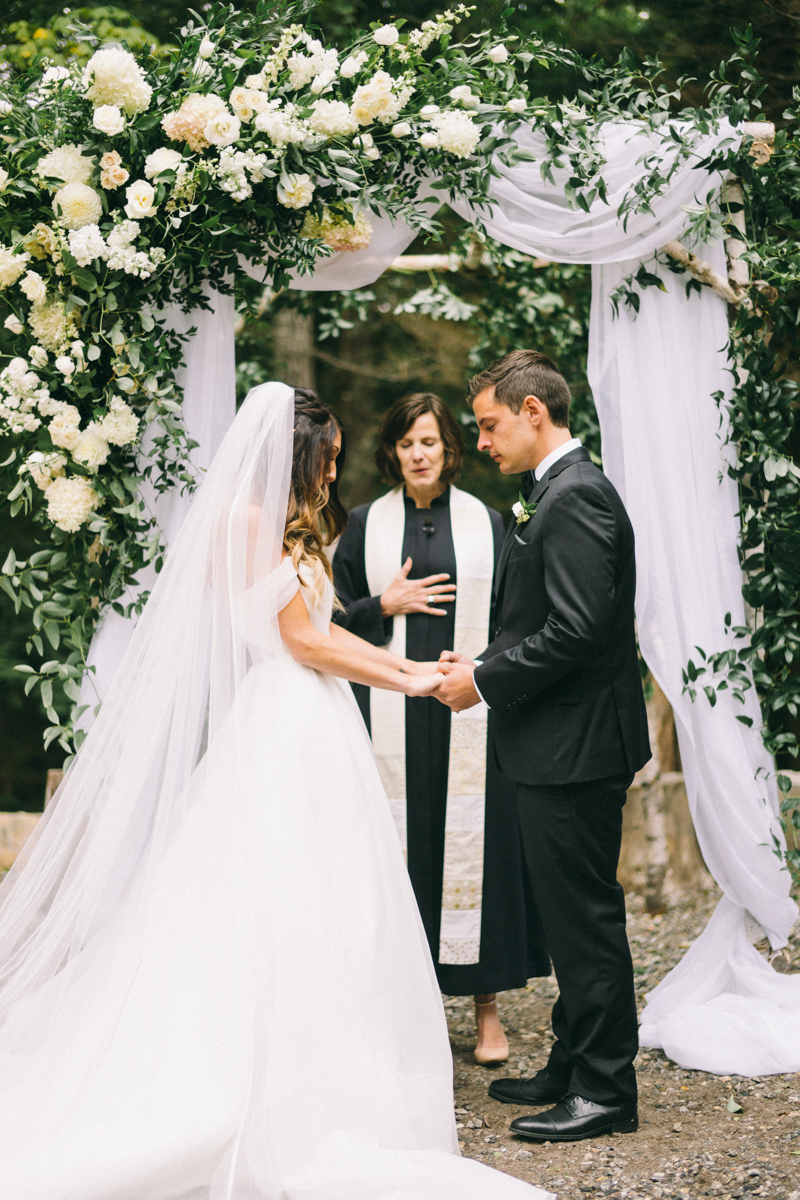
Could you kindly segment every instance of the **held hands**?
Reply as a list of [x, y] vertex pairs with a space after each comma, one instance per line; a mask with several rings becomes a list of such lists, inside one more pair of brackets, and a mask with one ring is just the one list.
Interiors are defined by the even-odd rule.
[[432, 605], [453, 602], [456, 585], [445, 583], [450, 577], [447, 573], [433, 575], [417, 580], [408, 580], [408, 574], [414, 562], [409, 557], [381, 597], [381, 609], [383, 617], [422, 612], [434, 615], [447, 615], [447, 609], [432, 607]]
[[474, 685], [473, 674], [476, 665], [473, 660], [455, 652], [443, 651], [437, 669], [440, 674], [444, 676], [444, 680], [434, 693], [436, 698], [456, 712], [460, 712], [481, 702]]
[[420, 674], [408, 675], [404, 677], [404, 693], [411, 697], [421, 697], [435, 695], [444, 681], [442, 675], [435, 673], [429, 674]]

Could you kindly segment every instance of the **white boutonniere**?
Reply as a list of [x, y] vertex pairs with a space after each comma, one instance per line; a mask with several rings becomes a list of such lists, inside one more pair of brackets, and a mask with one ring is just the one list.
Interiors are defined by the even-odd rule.
[[537, 505], [528, 503], [524, 498], [521, 492], [519, 495], [519, 501], [512, 506], [512, 511], [516, 519], [516, 524], [520, 525], [528, 521], [535, 513]]

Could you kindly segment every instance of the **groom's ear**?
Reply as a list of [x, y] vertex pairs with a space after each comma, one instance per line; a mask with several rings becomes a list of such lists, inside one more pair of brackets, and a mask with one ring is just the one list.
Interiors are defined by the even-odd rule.
[[542, 424], [543, 420], [549, 416], [547, 408], [541, 400], [534, 395], [528, 395], [523, 399], [521, 410], [527, 414], [533, 426], [538, 427]]

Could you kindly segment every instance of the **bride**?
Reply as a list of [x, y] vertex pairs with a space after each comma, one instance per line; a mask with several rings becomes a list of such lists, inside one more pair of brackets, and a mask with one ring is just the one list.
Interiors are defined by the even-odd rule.
[[346, 520], [336, 492], [337, 464], [344, 460], [339, 424], [312, 394], [269, 383], [251, 392], [212, 465], [147, 604], [105, 704], [58, 794], [0, 890], [0, 1171], [3, 1200], [515, 1200], [541, 1200], [547, 1194], [459, 1155], [453, 1112], [451, 1060], [441, 999], [390, 813], [347, 679], [421, 696], [436, 688], [432, 668], [398, 659], [330, 624], [333, 594], [325, 548]]

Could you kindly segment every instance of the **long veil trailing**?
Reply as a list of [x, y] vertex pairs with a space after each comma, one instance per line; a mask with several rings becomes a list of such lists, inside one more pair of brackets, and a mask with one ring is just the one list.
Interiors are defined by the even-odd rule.
[[[292, 461], [294, 394], [280, 383], [253, 389], [221, 446], [154, 588], [97, 720], [39, 827], [0, 889], [0, 1186], [4, 1200], [524, 1200], [545, 1194], [458, 1155], [452, 1097], [452, 1064], [440, 995], [397, 837], [363, 724], [347, 683], [296, 664], [280, 642], [277, 615], [301, 585], [289, 559], [281, 560]], [[317, 598], [304, 587], [310, 618], [324, 632], [330, 620], [332, 592]]]

